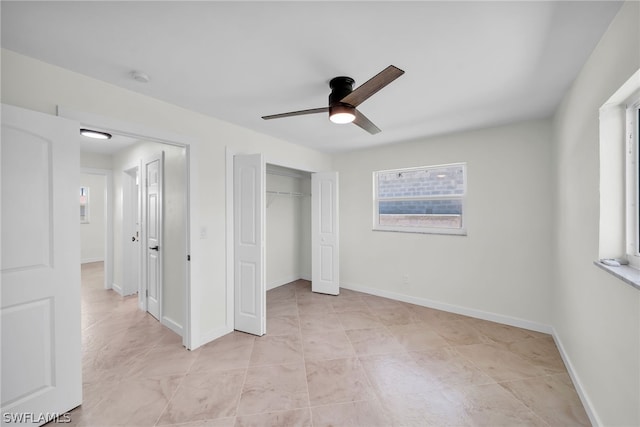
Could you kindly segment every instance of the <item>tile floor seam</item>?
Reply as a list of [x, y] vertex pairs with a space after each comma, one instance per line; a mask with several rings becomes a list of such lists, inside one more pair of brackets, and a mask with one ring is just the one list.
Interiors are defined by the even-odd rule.
[[503, 383], [504, 384], [517, 382], [521, 382], [528, 381], [525, 379], [517, 379], [519, 380], [515, 380], [505, 381], [497, 383], [497, 384], [509, 393], [516, 399], [522, 403], [525, 407], [529, 408], [541, 421], [545, 423], [545, 425], [549, 426], [549, 422], [548, 424], [542, 417], [538, 415], [537, 411], [526, 403], [524, 400], [514, 393], [511, 389], [504, 387]]
[[392, 416], [386, 412], [388, 412], [384, 405], [384, 403], [376, 387], [373, 386], [373, 383], [368, 372], [362, 364], [362, 360], [358, 356], [358, 360], [361, 365], [366, 379], [371, 390], [373, 394], [374, 399], [378, 404], [379, 408], [380, 408], [386, 418]]
[[158, 416], [158, 417], [154, 423], [153, 426], [158, 426], [161, 419], [164, 414], [165, 413], [178, 392], [181, 388], [185, 380], [188, 373], [183, 375], [178, 384], [171, 397], [168, 399], [166, 404], [162, 411], [161, 410]]
[[480, 372], [482, 373], [489, 378], [492, 382], [486, 384], [496, 384], [499, 382], [496, 380], [483, 369], [476, 363], [474, 361], [458, 351], [456, 347], [461, 347], [459, 346], [451, 346], [451, 349], [460, 357]]
[[[239, 415], [239, 410], [242, 398], [243, 392], [245, 388], [246, 382], [248, 375], [250, 367], [251, 368], [250, 364], [246, 367], [242, 384], [239, 390], [239, 394], [236, 407], [234, 411], [234, 415], [232, 415], [236, 418], [236, 420]], [[253, 354], [253, 349], [255, 349], [255, 339], [254, 341], [252, 351]]]

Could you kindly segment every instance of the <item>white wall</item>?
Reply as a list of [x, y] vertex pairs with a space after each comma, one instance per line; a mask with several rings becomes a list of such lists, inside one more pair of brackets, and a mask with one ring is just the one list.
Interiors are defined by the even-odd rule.
[[[550, 263], [549, 246], [551, 231], [550, 123], [546, 121], [533, 121], [342, 154], [334, 157], [334, 168], [340, 172], [340, 216], [341, 230], [340, 245], [341, 281], [343, 286], [371, 291], [483, 317], [537, 329], [548, 330], [550, 319]], [[419, 234], [372, 231], [372, 172], [378, 170], [455, 163], [467, 162], [468, 196], [465, 217], [468, 236]], [[403, 275], [408, 275], [409, 285], [403, 284]]]
[[[197, 347], [229, 331], [226, 288], [226, 211], [225, 206], [226, 148], [239, 153], [264, 153], [267, 162], [311, 171], [331, 169], [331, 157], [313, 150], [270, 137], [124, 89], [7, 50], [2, 48], [1, 73], [2, 86], [0, 93], [2, 102], [54, 115], [58, 105], [168, 132], [184, 135], [192, 140], [190, 185], [192, 190], [191, 221], [191, 256], [192, 347]], [[201, 239], [198, 232], [203, 226], [208, 230], [207, 238]]]
[[96, 169], [111, 170], [112, 166], [112, 156], [107, 154], [96, 153], [90, 152], [80, 152], [80, 163], [82, 168], [91, 168]]
[[79, 186], [89, 187], [89, 223], [80, 223], [81, 249], [81, 263], [104, 261], [105, 253], [106, 208], [106, 176], [86, 173], [81, 173]]
[[[297, 197], [281, 195], [277, 196], [267, 193], [266, 199], [267, 203], [266, 212], [266, 280], [267, 290], [301, 278], [302, 248], [303, 243], [302, 212], [303, 197]], [[294, 193], [302, 193], [302, 179], [288, 176], [274, 175], [267, 173], [266, 178], [266, 191], [276, 191]]]
[[552, 299], [553, 303], [553, 324], [558, 338], [581, 388], [590, 404], [596, 423], [609, 426], [640, 426], [640, 292], [593, 265], [599, 254], [599, 148], [598, 109], [640, 66], [640, 3], [633, 1], [625, 3], [565, 97], [555, 117], [553, 156], [556, 194], [553, 213], [555, 228], [553, 244], [555, 264]]
[[123, 242], [130, 237], [124, 235], [123, 212], [123, 173], [132, 166], [139, 165], [141, 161], [164, 151], [164, 181], [163, 202], [164, 222], [162, 247], [163, 263], [163, 322], [167, 322], [180, 329], [184, 326], [186, 277], [186, 216], [185, 196], [187, 192], [185, 148], [152, 142], [141, 141], [113, 155], [114, 191], [115, 196], [113, 217], [114, 227], [114, 288], [122, 288], [123, 280]]

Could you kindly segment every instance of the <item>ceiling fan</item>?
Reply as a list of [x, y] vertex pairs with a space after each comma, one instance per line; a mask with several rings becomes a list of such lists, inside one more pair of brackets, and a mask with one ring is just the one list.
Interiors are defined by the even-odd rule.
[[391, 65], [354, 90], [353, 86], [355, 82], [353, 78], [342, 76], [336, 77], [330, 80], [329, 85], [331, 89], [328, 107], [323, 107], [264, 116], [262, 118], [266, 120], [295, 116], [328, 112], [330, 120], [335, 123], [353, 123], [365, 130], [371, 134], [375, 134], [381, 132], [379, 128], [369, 120], [366, 116], [355, 108], [380, 90], [402, 75], [404, 71], [392, 65]]

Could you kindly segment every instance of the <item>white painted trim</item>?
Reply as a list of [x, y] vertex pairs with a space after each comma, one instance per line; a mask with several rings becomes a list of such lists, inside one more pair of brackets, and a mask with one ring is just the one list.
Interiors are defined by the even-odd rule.
[[[185, 152], [187, 176], [187, 199], [189, 203], [186, 207], [187, 217], [187, 233], [190, 234], [193, 229], [190, 224], [197, 219], [196, 212], [190, 205], [193, 201], [190, 195], [192, 191], [196, 191], [197, 171], [190, 161], [189, 155], [197, 156], [197, 152], [193, 147], [198, 143], [196, 139], [185, 135], [142, 125], [96, 114], [77, 111], [63, 106], [57, 105], [57, 116], [79, 121], [81, 125], [97, 127], [107, 131], [127, 136], [186, 148]], [[185, 285], [186, 283], [185, 298], [186, 303], [185, 320], [183, 339], [183, 345], [190, 349], [195, 348], [190, 339], [199, 336], [199, 302], [200, 289], [196, 286], [192, 288], [190, 278], [191, 263], [186, 261], [186, 266]], [[188, 247], [187, 254], [194, 256], [190, 246], [194, 236], [184, 236]], [[112, 232], [109, 241], [111, 246], [109, 250], [112, 254]], [[108, 272], [109, 276], [112, 277], [112, 272]], [[110, 204], [108, 210], [112, 210]]]
[[503, 324], [534, 331], [549, 334], [553, 332], [552, 326], [518, 318], [455, 305], [418, 297], [411, 296], [349, 283], [341, 282], [341, 288], [348, 289], [417, 305], [471, 317]]
[[[196, 306], [200, 306], [192, 299], [193, 290], [191, 284], [191, 254], [192, 250], [191, 241], [191, 225], [192, 221], [191, 216], [194, 210], [191, 209], [191, 195], [194, 190], [191, 185], [197, 181], [191, 179], [192, 167], [191, 159], [192, 145], [184, 145], [185, 155], [185, 183], [187, 190], [184, 195], [184, 201], [186, 221], [185, 228], [186, 235], [184, 243], [185, 245], [185, 253], [187, 257], [185, 272], [185, 278], [184, 315], [184, 324], [195, 326], [200, 318], [193, 318]], [[182, 344], [189, 350], [192, 345], [191, 338], [194, 334], [192, 329], [182, 327]]]
[[594, 406], [588, 396], [583, 385], [578, 376], [576, 370], [573, 365], [555, 328], [552, 327], [552, 335], [557, 348], [558, 348], [560, 354], [578, 395], [592, 425], [598, 427], [604, 425], [595, 411]]
[[183, 327], [177, 322], [170, 318], [166, 316], [162, 316], [162, 320], [161, 323], [165, 326], [170, 329], [177, 334], [182, 337], [183, 335]]
[[304, 280], [311, 281], [312, 279], [310, 274], [302, 274], [300, 278], [300, 279]]
[[233, 332], [233, 327], [224, 326], [211, 330], [204, 334], [200, 338], [200, 346], [205, 344], [221, 337], [229, 333]]
[[91, 263], [95, 262], [99, 262], [104, 261], [104, 257], [93, 257], [91, 258], [85, 258], [81, 260], [81, 264]]
[[165, 130], [161, 130], [134, 123], [92, 113], [81, 112], [67, 107], [58, 105], [57, 108], [57, 115], [63, 117], [79, 121], [82, 125], [99, 127], [102, 130], [136, 138], [178, 146], [191, 145], [195, 143], [195, 139], [185, 135]]
[[267, 284], [266, 289], [268, 291], [295, 281], [299, 280], [301, 278], [298, 276], [291, 276], [289, 277], [271, 281], [271, 282]]
[[[113, 221], [112, 217], [113, 213], [113, 202], [112, 198], [113, 178], [113, 171], [108, 169], [88, 168], [82, 168], [80, 169], [81, 173], [96, 175], [101, 175], [105, 177], [105, 190], [106, 194], [105, 205], [105, 232], [104, 255], [104, 289], [112, 289], [113, 277]], [[94, 261], [85, 261], [89, 263]]]
[[[233, 212], [234, 208], [234, 187], [233, 183], [234, 169], [234, 156], [239, 153], [227, 146], [225, 150], [226, 160], [226, 198], [226, 287], [226, 321], [223, 330], [233, 330], [235, 326], [234, 323], [235, 298], [234, 283], [235, 279], [234, 272], [234, 216]], [[210, 333], [206, 336], [212, 336]]]
[[117, 292], [120, 296], [123, 296], [123, 291], [121, 286], [116, 283], [112, 283], [111, 287], [113, 291]]

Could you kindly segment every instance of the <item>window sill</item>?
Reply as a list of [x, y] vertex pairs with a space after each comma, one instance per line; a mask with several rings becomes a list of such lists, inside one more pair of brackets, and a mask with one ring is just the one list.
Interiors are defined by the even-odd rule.
[[391, 228], [373, 227], [372, 231], [392, 232], [401, 233], [423, 234], [444, 235], [463, 236], [467, 236], [467, 232], [466, 229], [429, 229], [407, 228]]
[[613, 266], [609, 266], [602, 263], [598, 261], [594, 261], [594, 264], [602, 269], [607, 272], [620, 279], [633, 287], [640, 290], [640, 270], [626, 265], [622, 265], [617, 267]]

